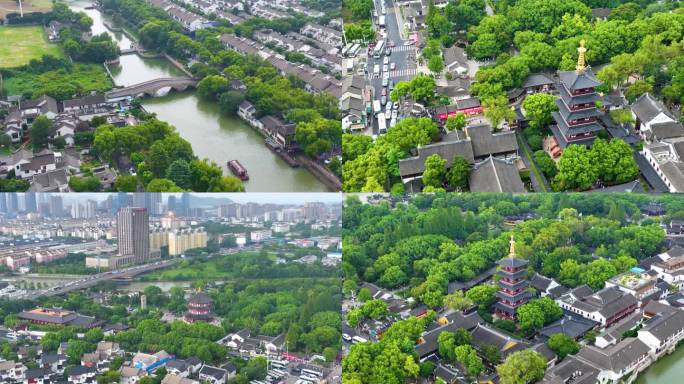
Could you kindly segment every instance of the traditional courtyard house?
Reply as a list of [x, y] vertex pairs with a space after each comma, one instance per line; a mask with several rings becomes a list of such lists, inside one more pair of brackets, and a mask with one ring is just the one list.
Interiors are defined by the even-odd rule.
[[200, 381], [205, 382], [209, 384], [225, 384], [227, 377], [227, 371], [223, 369], [207, 365], [204, 365], [199, 372], [199, 377]]
[[12, 360], [0, 362], [0, 379], [3, 382], [11, 382], [16, 380], [20, 381], [24, 379], [26, 370], [26, 368], [22, 362], [16, 362]]
[[526, 192], [525, 186], [521, 179], [518, 168], [513, 162], [491, 156], [489, 158], [473, 165], [469, 177], [469, 188], [471, 192], [488, 192], [499, 193], [503, 192], [514, 193], [522, 193]]
[[24, 383], [29, 384], [46, 384], [50, 383], [51, 378], [53, 374], [49, 369], [45, 368], [34, 368], [26, 370], [25, 375], [25, 379]]
[[296, 128], [295, 124], [289, 123], [285, 123], [279, 119], [269, 115], [262, 118], [261, 121], [263, 128], [268, 134], [271, 141], [281, 148], [288, 149], [294, 145], [295, 129]]
[[67, 369], [67, 374], [69, 383], [80, 384], [86, 384], [93, 383], [97, 374], [97, 370], [93, 367], [81, 366], [72, 366]]
[[187, 377], [191, 374], [191, 366], [185, 360], [177, 359], [169, 362], [166, 366], [166, 370], [170, 373], [182, 378]]
[[[636, 329], [644, 320], [642, 314], [637, 311], [606, 328], [598, 335], [596, 337], [594, 344], [600, 348], [605, 348], [610, 345], [615, 345], [624, 339], [627, 332]], [[649, 305], [654, 302], [652, 300]]]
[[640, 370], [648, 366], [651, 362], [649, 355], [649, 347], [643, 342], [637, 338], [630, 337], [625, 339], [617, 344], [603, 349], [591, 345], [582, 347], [577, 357], [593, 365], [599, 369], [598, 382], [605, 383], [619, 383], [624, 378], [629, 376], [632, 372]]
[[589, 320], [577, 315], [566, 313], [562, 318], [546, 326], [540, 330], [540, 334], [546, 337], [550, 337], [557, 333], [562, 333], [574, 339], [578, 340], [591, 330], [595, 328], [598, 324], [596, 321]]
[[684, 136], [684, 129], [672, 115], [672, 114], [663, 104], [649, 93], [645, 93], [636, 100], [631, 107], [631, 112], [635, 122], [635, 129], [639, 132], [643, 139], [649, 143], [665, 139]]
[[530, 347], [530, 343], [525, 340], [514, 337], [488, 326], [483, 324], [478, 324], [471, 332], [473, 345], [476, 349], [481, 350], [486, 346], [495, 346], [499, 351], [501, 358], [504, 359], [509, 355], [513, 353]]
[[[491, 126], [484, 123], [467, 127], [462, 131], [456, 130], [448, 133], [442, 141], [416, 148], [417, 155], [403, 159], [399, 161], [399, 171], [404, 184], [411, 184], [422, 178], [425, 161], [430, 155], [437, 154], [443, 159], [447, 161], [446, 165], [448, 169], [457, 155], [472, 164], [480, 163], [493, 157], [504, 160], [510, 164], [518, 158], [518, 146], [514, 131], [508, 131], [493, 133]], [[488, 177], [487, 180], [496, 183], [496, 177]], [[511, 174], [508, 168], [506, 174], [515, 179], [515, 174]], [[516, 180], [514, 186], [518, 186], [523, 183]], [[483, 174], [491, 176], [492, 172], [483, 172]]]
[[585, 384], [596, 384], [598, 381], [599, 369], [579, 359], [572, 355], [566, 357], [563, 361], [557, 364], [553, 367], [547, 370], [544, 377], [540, 382], [542, 384], [558, 384], [562, 383]]
[[595, 293], [588, 286], [584, 285], [576, 288], [560, 297], [556, 301], [562, 309], [578, 314], [583, 317], [597, 322], [604, 326], [609, 326], [630, 315], [638, 308], [638, 300], [633, 295], [626, 293], [615, 287], [607, 287]]
[[422, 334], [417, 344], [414, 348], [421, 362], [426, 360], [437, 353], [438, 349], [438, 337], [441, 332], [453, 332], [460, 328], [470, 331], [474, 329], [482, 320], [475, 310], [468, 313], [455, 312], [440, 320], [438, 324], [443, 324]]
[[55, 118], [59, 112], [59, 108], [56, 100], [50, 96], [44, 95], [37, 99], [22, 102], [18, 108], [21, 113], [22, 118], [30, 125], [37, 116], [44, 115], [51, 120]]
[[553, 289], [557, 287], [562, 286], [552, 278], [548, 278], [538, 273], [535, 273], [530, 280], [530, 286], [536, 290], [541, 297], [548, 296]]
[[40, 367], [49, 369], [53, 372], [61, 374], [63, 373], [66, 366], [67, 356], [63, 354], [44, 354], [40, 356]]
[[684, 288], [684, 248], [679, 247], [675, 247], [662, 254], [658, 255], [659, 260], [657, 260], [651, 265], [651, 269], [656, 272], [658, 277], [668, 283], [674, 286], [678, 289]]
[[638, 332], [638, 338], [642, 341], [649, 347], [652, 354], [657, 358], [666, 353], [671, 353], [679, 342], [684, 338], [684, 311], [680, 309], [675, 309], [672, 311], [659, 313], [647, 321], [644, 325]]
[[555, 83], [553, 79], [548, 75], [544, 73], [534, 73], [536, 74], [531, 74], [526, 78], [521, 86], [525, 93], [530, 94], [546, 92], [552, 91], [555, 87]]
[[453, 45], [453, 46], [449, 48], [445, 48], [443, 52], [444, 63], [444, 67], [447, 72], [459, 77], [463, 76], [467, 76], [469, 68], [467, 64], [467, 58], [465, 54], [465, 50], [457, 45]]
[[79, 98], [63, 101], [63, 112], [71, 114], [72, 113], [78, 115], [88, 115], [107, 112], [111, 110], [111, 104], [107, 102], [104, 94], [94, 94]]
[[139, 382], [142, 377], [146, 376], [146, 372], [142, 369], [128, 366], [122, 366], [120, 369], [120, 374], [121, 376], [120, 380], [120, 384], [135, 384]]
[[69, 188], [68, 181], [69, 177], [65, 168], [61, 168], [55, 170], [33, 176], [29, 190], [35, 192], [69, 192]]

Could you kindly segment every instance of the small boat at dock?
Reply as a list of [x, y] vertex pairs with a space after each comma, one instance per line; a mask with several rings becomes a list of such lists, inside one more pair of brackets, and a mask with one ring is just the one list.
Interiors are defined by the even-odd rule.
[[249, 176], [245, 167], [237, 160], [230, 160], [227, 164], [228, 167], [232, 173], [234, 175], [239, 178], [243, 181], [245, 181], [249, 180]]

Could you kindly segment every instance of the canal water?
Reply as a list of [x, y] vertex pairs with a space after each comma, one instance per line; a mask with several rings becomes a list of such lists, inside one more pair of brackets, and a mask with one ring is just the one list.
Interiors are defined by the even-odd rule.
[[[217, 104], [200, 100], [192, 90], [180, 93], [171, 92], [168, 96], [141, 99], [141, 103], [148, 111], [156, 113], [158, 118], [175, 126], [180, 135], [191, 144], [196, 155], [200, 158], [207, 158], [217, 163], [224, 171], [225, 176], [231, 174], [227, 167], [227, 162], [234, 159], [239, 160], [248, 171], [250, 178], [245, 184], [246, 190], [256, 192], [314, 192], [329, 191], [329, 189], [304, 168], [292, 168], [267, 148], [261, 135], [239, 118], [225, 116], [220, 112]], [[163, 58], [157, 59], [142, 58], [135, 53], [120, 56], [120, 64], [110, 67], [115, 83], [121, 87], [163, 77], [185, 76], [182, 71]], [[85, 0], [67, 0], [67, 4], [74, 10], [86, 12], [93, 20], [93, 34], [108, 32], [122, 49], [131, 48], [132, 41], [122, 32], [112, 32], [102, 23], [107, 16], [94, 9], [85, 9], [92, 2]]]
[[637, 379], [633, 384], [667, 384], [684, 383], [684, 346], [680, 345], [671, 355], [664, 356], [645, 370], [645, 371], [638, 375]]

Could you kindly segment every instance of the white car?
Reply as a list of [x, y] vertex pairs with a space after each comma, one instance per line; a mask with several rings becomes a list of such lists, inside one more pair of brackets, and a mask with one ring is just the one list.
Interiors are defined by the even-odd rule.
[[389, 64], [389, 57], [384, 57], [383, 61], [383, 65], [384, 64], [386, 65]]
[[343, 332], [342, 337], [345, 341], [351, 341], [352, 339], [352, 337], [348, 334], [344, 333]]
[[390, 70], [392, 70], [392, 71], [396, 69], [396, 64], [397, 63], [394, 62], [390, 63]]
[[383, 65], [383, 72], [387, 73], [389, 69], [388, 70], [388, 65]]
[[392, 119], [396, 120], [398, 116], [398, 111], [396, 110], [392, 110], [391, 117]]

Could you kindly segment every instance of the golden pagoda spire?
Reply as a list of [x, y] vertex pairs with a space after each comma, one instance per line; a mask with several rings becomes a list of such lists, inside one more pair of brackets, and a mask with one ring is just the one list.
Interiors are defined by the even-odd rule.
[[577, 50], [579, 54], [576, 69], [577, 74], [581, 74], [585, 72], [586, 66], [585, 52], [586, 54], [587, 49], [584, 47], [585, 41], [584, 39], [580, 40], [580, 45], [578, 49]]
[[509, 256], [510, 258], [514, 258], [516, 257], [515, 250], [515, 242], [514, 237], [515, 236], [511, 235], [510, 244]]

